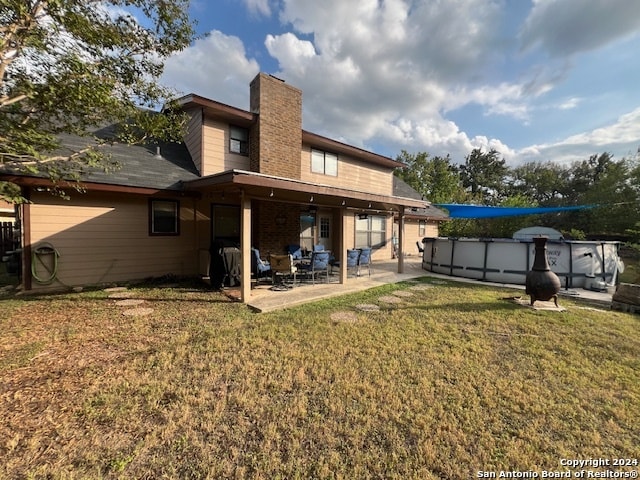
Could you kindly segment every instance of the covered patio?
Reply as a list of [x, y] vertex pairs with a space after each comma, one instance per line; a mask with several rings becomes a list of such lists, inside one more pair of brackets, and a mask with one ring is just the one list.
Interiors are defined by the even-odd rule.
[[[396, 261], [390, 262], [396, 273], [402, 275], [405, 271], [405, 256], [401, 249], [403, 244], [405, 208], [424, 208], [428, 202], [409, 198], [376, 194], [350, 189], [318, 184], [241, 170], [232, 170], [183, 183], [185, 192], [197, 192], [203, 197], [229, 205], [238, 205], [240, 210], [240, 223], [239, 242], [241, 253], [241, 283], [238, 299], [244, 303], [256, 304], [263, 295], [260, 289], [251, 289], [251, 281], [243, 281], [251, 278], [251, 249], [255, 244], [268, 243], [274, 253], [294, 240], [297, 234], [299, 242], [299, 213], [301, 209], [322, 209], [330, 215], [333, 221], [332, 250], [337, 260], [341, 259], [353, 242], [349, 235], [348, 221], [355, 215], [379, 215], [391, 218], [395, 215], [399, 219], [398, 238], [399, 249]], [[323, 288], [329, 288], [335, 291], [336, 283], [341, 285], [350, 284], [362, 285], [364, 278], [348, 278], [346, 269], [342, 267], [334, 277], [333, 285], [316, 285], [312, 288], [320, 295]], [[282, 303], [286, 297], [293, 297], [296, 293], [268, 291], [272, 296], [277, 295], [275, 302]], [[276, 214], [275, 204], [289, 206]]]
[[[339, 283], [340, 274], [338, 270], [334, 270], [334, 274], [330, 276], [330, 283], [317, 283], [313, 285], [309, 282], [300, 282], [294, 287], [284, 291], [277, 291], [271, 290], [271, 284], [259, 284], [252, 289], [250, 299], [247, 303], [249, 307], [257, 312], [266, 312], [303, 304], [335, 296], [361, 291], [379, 286], [401, 282], [429, 274], [422, 267], [422, 259], [420, 255], [415, 254], [404, 258], [404, 273], [398, 273], [398, 262], [394, 260], [377, 261], [372, 264], [371, 277], [366, 273], [356, 277], [350, 275], [346, 283]], [[240, 289], [226, 289], [227, 296], [240, 300]]]

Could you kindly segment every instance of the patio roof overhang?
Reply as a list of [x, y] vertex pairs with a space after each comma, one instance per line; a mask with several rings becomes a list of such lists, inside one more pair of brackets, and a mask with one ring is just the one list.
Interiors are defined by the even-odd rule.
[[377, 194], [337, 187], [312, 183], [294, 179], [273, 176], [241, 170], [231, 170], [221, 173], [185, 182], [183, 186], [186, 191], [205, 191], [209, 189], [222, 189], [230, 194], [242, 192], [249, 197], [280, 202], [313, 205], [336, 208], [345, 208], [364, 211], [397, 212], [404, 211], [404, 207], [426, 208], [429, 202], [408, 198]]

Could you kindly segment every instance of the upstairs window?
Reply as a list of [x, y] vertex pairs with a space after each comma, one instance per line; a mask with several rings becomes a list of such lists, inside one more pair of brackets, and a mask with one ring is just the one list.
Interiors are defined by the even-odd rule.
[[154, 236], [167, 235], [179, 235], [179, 202], [176, 200], [149, 200], [149, 234]]
[[319, 150], [312, 150], [311, 155], [311, 171], [314, 173], [318, 173], [331, 176], [337, 176], [338, 163], [338, 159], [337, 155]]
[[247, 129], [239, 127], [234, 126], [230, 126], [230, 142], [229, 149], [231, 153], [235, 153], [243, 155], [249, 155], [249, 133]]

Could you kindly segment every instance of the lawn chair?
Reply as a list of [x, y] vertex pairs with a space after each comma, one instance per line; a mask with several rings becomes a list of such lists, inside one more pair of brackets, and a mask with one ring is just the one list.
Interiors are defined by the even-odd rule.
[[360, 249], [348, 249], [347, 251], [346, 260], [347, 276], [350, 268], [353, 272], [354, 276], [357, 276], [358, 272], [358, 263], [360, 256]]
[[308, 268], [311, 274], [312, 280], [312, 284], [315, 284], [315, 280], [316, 274], [322, 273], [326, 273], [326, 282], [329, 283], [329, 275], [331, 252], [329, 251], [316, 251], [312, 253], [311, 262]]
[[286, 248], [286, 252], [291, 255], [293, 260], [297, 260], [302, 258], [302, 250], [300, 245], [287, 245]]
[[274, 290], [290, 288], [285, 282], [288, 279], [294, 278], [292, 286], [295, 286], [296, 280], [297, 268], [293, 262], [292, 254], [284, 254], [280, 255], [276, 254], [271, 254], [269, 257], [269, 261], [272, 273], [273, 287]]
[[360, 275], [362, 267], [367, 267], [368, 271], [368, 275], [371, 276], [371, 248], [363, 248], [360, 250], [360, 254], [358, 262], [358, 275]]
[[261, 279], [271, 277], [271, 267], [269, 262], [262, 260], [260, 253], [258, 249], [252, 248], [251, 265], [251, 273], [256, 280], [256, 283], [259, 283]]

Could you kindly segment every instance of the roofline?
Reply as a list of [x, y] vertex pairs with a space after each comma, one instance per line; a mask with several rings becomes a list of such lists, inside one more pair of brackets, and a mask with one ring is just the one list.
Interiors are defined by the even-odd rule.
[[[448, 217], [436, 216], [432, 216], [425, 213], [417, 212], [413, 212], [405, 210], [404, 218], [407, 219], [419, 220], [440, 221], [447, 221], [452, 220]], [[395, 220], [399, 218], [399, 215], [395, 212], [394, 216]]]
[[405, 167], [404, 163], [397, 161], [385, 156], [331, 139], [302, 129], [302, 137], [303, 143], [307, 143], [312, 146], [316, 146], [355, 157], [359, 159], [363, 159], [375, 164], [391, 168], [396, 168]]
[[[178, 105], [184, 109], [199, 107], [204, 109], [206, 114], [215, 117], [231, 121], [240, 124], [240, 126], [248, 126], [256, 122], [258, 115], [226, 104], [209, 99], [193, 93], [191, 93], [175, 100]], [[302, 141], [313, 146], [348, 155], [382, 166], [390, 168], [397, 168], [404, 167], [405, 164], [386, 156], [381, 155], [302, 129]]]
[[[165, 194], [189, 196], [194, 196], [196, 195], [181, 189], [165, 189], [124, 185], [81, 181], [77, 184], [86, 191], [99, 192], [124, 193], [130, 194], [149, 195]], [[69, 181], [59, 182], [58, 185], [46, 178], [38, 177], [14, 175], [4, 175], [0, 174], [0, 180], [7, 181], [22, 186], [35, 188], [39, 187], [50, 188], [56, 186], [64, 188], [75, 188], [76, 184]]]
[[257, 115], [253, 113], [219, 102], [192, 93], [174, 100], [181, 108], [186, 109], [193, 107], [198, 107], [203, 108], [208, 115], [229, 120], [234, 121], [243, 125], [248, 125], [255, 122]]
[[304, 193], [355, 199], [365, 203], [372, 202], [405, 207], [426, 208], [427, 202], [410, 198], [379, 194], [314, 183], [301, 180], [274, 176], [236, 169], [184, 182], [184, 188], [189, 189], [197, 189], [216, 186], [224, 184], [234, 184], [240, 186], [258, 186]]

